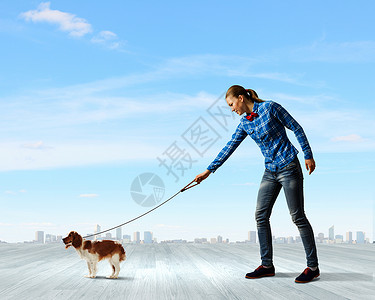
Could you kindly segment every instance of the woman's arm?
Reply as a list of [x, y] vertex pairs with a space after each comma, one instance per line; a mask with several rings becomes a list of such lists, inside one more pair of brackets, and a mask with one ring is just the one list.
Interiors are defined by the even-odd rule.
[[196, 176], [195, 181], [195, 182], [199, 183], [207, 178], [211, 173], [211, 171], [207, 170], [202, 173]]
[[274, 117], [275, 117], [287, 128], [293, 131], [301, 147], [304, 154], [305, 162], [306, 169], [309, 171], [309, 175], [315, 170], [316, 166], [313, 156], [312, 151], [306, 136], [303, 129], [299, 124], [280, 104], [273, 102], [273, 105], [271, 111]]
[[299, 124], [280, 104], [273, 102], [271, 112], [273, 115], [275, 117], [287, 128], [293, 131], [303, 151], [305, 160], [312, 159], [313, 157], [312, 151], [310, 147], [309, 143], [303, 129]]
[[231, 139], [226, 145], [219, 153], [212, 163], [208, 166], [207, 170], [200, 174], [196, 176], [195, 181], [199, 183], [203, 180], [207, 178], [210, 174], [215, 172], [229, 157], [236, 149], [242, 141], [246, 138], [247, 134], [245, 130], [242, 127], [241, 123], [240, 123], [237, 128]]

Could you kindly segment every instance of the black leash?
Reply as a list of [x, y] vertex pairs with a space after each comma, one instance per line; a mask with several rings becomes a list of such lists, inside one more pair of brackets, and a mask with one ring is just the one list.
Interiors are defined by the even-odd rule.
[[82, 237], [85, 238], [86, 238], [101, 234], [112, 230], [125, 225], [134, 221], [142, 217], [156, 209], [163, 205], [172, 199], [180, 193], [195, 186], [199, 184], [200, 183], [193, 184], [195, 185], [189, 186], [196, 180], [194, 180], [191, 182], [182, 189], [168, 199], [163, 202], [157, 206], [143, 214], [124, 223], [106, 230], [89, 235]]

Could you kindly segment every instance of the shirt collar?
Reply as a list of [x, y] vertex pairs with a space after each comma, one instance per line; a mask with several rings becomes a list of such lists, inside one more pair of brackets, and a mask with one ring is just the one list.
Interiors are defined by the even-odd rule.
[[258, 111], [258, 109], [259, 103], [255, 101], [254, 102], [253, 111], [254, 113]]
[[[258, 102], [254, 101], [253, 110], [252, 112], [257, 113], [259, 104]], [[250, 115], [250, 113], [246, 113], [245, 117]]]

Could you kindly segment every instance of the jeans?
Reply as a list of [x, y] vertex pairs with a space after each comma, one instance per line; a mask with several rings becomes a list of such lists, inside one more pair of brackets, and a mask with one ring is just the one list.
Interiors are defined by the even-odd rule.
[[313, 230], [305, 214], [304, 209], [303, 182], [303, 173], [297, 157], [295, 160], [282, 169], [272, 172], [266, 169], [261, 182], [258, 194], [255, 218], [256, 218], [262, 265], [269, 266], [273, 266], [273, 254], [271, 229], [269, 220], [273, 206], [282, 187], [283, 187], [291, 218], [298, 228], [303, 244], [305, 250], [308, 267], [314, 267], [318, 266], [318, 261], [314, 235]]

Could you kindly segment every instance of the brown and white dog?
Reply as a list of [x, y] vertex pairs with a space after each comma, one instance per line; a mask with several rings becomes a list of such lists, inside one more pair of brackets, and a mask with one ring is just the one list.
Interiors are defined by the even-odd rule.
[[114, 241], [110, 240], [95, 241], [85, 240], [75, 231], [71, 231], [67, 237], [63, 238], [63, 241], [66, 246], [66, 249], [72, 246], [76, 249], [81, 258], [87, 261], [89, 272], [90, 273], [84, 277], [94, 278], [96, 277], [97, 269], [97, 263], [103, 259], [108, 259], [112, 267], [113, 271], [111, 275], [106, 278], [117, 278], [120, 271], [120, 263], [126, 259], [125, 251], [122, 245]]

